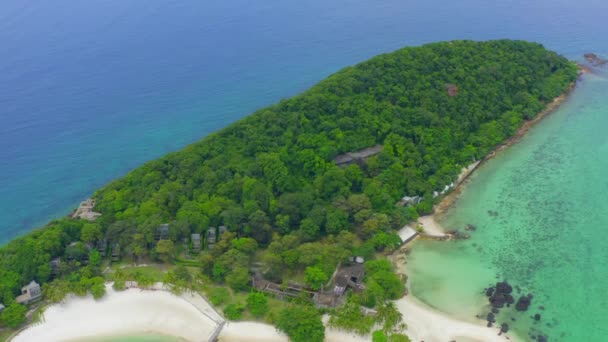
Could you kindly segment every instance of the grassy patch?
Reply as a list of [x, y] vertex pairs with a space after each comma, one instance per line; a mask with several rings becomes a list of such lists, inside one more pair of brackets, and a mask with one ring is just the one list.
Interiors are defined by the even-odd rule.
[[7, 341], [10, 336], [16, 331], [12, 330], [3, 330], [1, 331], [0, 332], [0, 341]]
[[119, 277], [125, 280], [135, 280], [144, 278], [154, 282], [162, 282], [164, 278], [164, 274], [172, 267], [163, 266], [162, 268], [157, 266], [144, 266], [140, 267], [126, 267], [122, 268], [118, 267], [114, 267], [114, 271], [110, 276], [111, 279], [115, 279], [115, 277]]

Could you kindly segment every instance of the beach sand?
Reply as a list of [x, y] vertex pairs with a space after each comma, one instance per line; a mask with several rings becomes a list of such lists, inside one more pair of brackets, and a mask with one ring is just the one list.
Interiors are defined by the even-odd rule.
[[[276, 330], [274, 326], [267, 324], [255, 322], [228, 322], [222, 331], [219, 337], [219, 342], [288, 342], [289, 340], [286, 335]], [[362, 336], [331, 328], [326, 328], [326, 333], [325, 342], [364, 342], [371, 341], [371, 336]], [[329, 317], [325, 316], [324, 321], [325, 323]]]
[[[498, 328], [486, 328], [481, 320], [476, 324], [458, 320], [429, 307], [412, 296], [408, 295], [394, 302], [399, 311], [403, 314], [403, 318], [408, 327], [405, 332], [412, 341], [439, 342], [455, 341], [480, 342], [510, 342], [519, 341], [511, 334], [498, 336]], [[279, 332], [271, 325], [253, 322], [228, 322], [219, 338], [219, 342], [288, 342], [287, 336]], [[361, 336], [335, 329], [327, 328], [325, 342], [358, 342], [371, 341], [371, 336]]]
[[406, 333], [412, 341], [438, 342], [455, 341], [477, 341], [481, 342], [506, 341], [518, 341], [514, 336], [510, 334], [498, 336], [499, 328], [490, 328], [483, 326], [484, 322], [480, 320], [479, 324], [475, 324], [458, 320], [431, 308], [427, 305], [421, 302], [411, 295], [408, 295], [394, 302], [402, 315], [407, 327]]
[[[12, 340], [17, 342], [32, 341], [48, 342], [55, 341], [75, 341], [92, 338], [128, 335], [155, 334], [171, 336], [195, 342], [208, 340], [221, 319], [203, 298], [196, 294], [186, 293], [179, 296], [163, 290], [147, 290], [133, 289], [117, 292], [107, 285], [107, 295], [98, 302], [91, 297], [82, 298], [73, 296], [61, 304], [52, 305], [45, 310], [42, 321], [24, 330]], [[486, 328], [481, 321], [477, 324], [458, 320], [431, 308], [410, 295], [394, 301], [408, 327], [406, 333], [413, 341], [442, 342], [454, 340], [459, 341], [507, 341], [505, 336], [498, 336], [497, 328]], [[219, 341], [228, 342], [288, 342], [288, 337], [269, 324], [254, 322], [227, 322], [219, 337]], [[326, 328], [326, 342], [352, 341], [356, 342], [371, 341], [371, 336], [360, 336], [336, 329]], [[405, 263], [399, 262], [398, 272], [405, 272]], [[517, 340], [510, 335], [511, 341]]]
[[136, 289], [131, 289], [120, 292], [114, 291], [108, 284], [106, 296], [97, 301], [90, 297], [70, 297], [65, 303], [52, 305], [45, 310], [42, 321], [26, 329], [15, 337], [12, 341], [17, 342], [49, 342], [78, 340], [94, 337], [129, 335], [135, 335], [143, 333], [149, 333], [173, 336], [190, 341], [206, 341], [218, 324], [193, 304], [181, 297], [166, 291], [152, 291]]
[[425, 234], [429, 236], [436, 237], [442, 237], [446, 235], [445, 231], [436, 221], [435, 217], [432, 215], [426, 215], [428, 216], [423, 216], [418, 219], [417, 225], [421, 226]]

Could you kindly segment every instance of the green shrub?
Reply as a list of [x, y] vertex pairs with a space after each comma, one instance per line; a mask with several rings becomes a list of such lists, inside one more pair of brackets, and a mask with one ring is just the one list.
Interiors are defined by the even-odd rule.
[[268, 300], [265, 294], [257, 292], [253, 292], [248, 295], [247, 300], [247, 308], [254, 316], [258, 317], [262, 317], [267, 313], [268, 309]]
[[245, 308], [244, 305], [240, 304], [230, 304], [225, 307], [223, 311], [226, 318], [230, 320], [238, 320], [240, 319]]
[[209, 295], [209, 299], [212, 304], [216, 306], [220, 306], [226, 302], [230, 295], [229, 290], [223, 287], [217, 287], [212, 289]]

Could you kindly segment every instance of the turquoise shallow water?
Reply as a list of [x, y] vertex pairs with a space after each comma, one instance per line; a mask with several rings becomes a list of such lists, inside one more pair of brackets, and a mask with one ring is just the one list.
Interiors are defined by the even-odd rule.
[[[427, 241], [417, 242], [409, 261], [412, 293], [431, 305], [467, 319], [488, 311], [482, 306], [488, 302], [481, 293], [483, 288], [498, 280], [506, 279], [524, 293], [529, 292], [535, 296], [530, 310], [522, 315], [504, 309], [498, 322], [508, 322], [523, 337], [528, 339], [541, 333], [548, 335], [550, 341], [606, 341], [608, 332], [607, 300], [605, 294], [608, 283], [608, 240], [605, 235], [608, 224], [608, 182], [606, 178], [608, 167], [608, 99], [605, 94], [608, 83], [604, 75], [598, 76], [591, 75], [585, 77], [568, 101], [558, 110], [529, 132], [524, 139], [479, 169], [473, 176], [455, 205], [440, 222], [448, 229], [462, 229], [467, 223], [477, 226], [470, 240], [444, 243]], [[540, 323], [533, 323], [529, 316], [539, 312], [542, 317]]]

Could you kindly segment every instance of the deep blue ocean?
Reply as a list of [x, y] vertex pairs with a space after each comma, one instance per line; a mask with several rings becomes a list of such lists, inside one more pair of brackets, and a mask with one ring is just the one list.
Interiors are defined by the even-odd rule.
[[178, 149], [264, 106], [298, 93], [337, 70], [376, 55], [406, 46], [441, 40], [510, 38], [537, 41], [573, 59], [578, 59], [586, 51], [608, 54], [608, 2], [600, 0], [517, 0], [496, 2], [483, 0], [444, 1], [368, 0], [249, 1], [241, 0], [205, 1], [99, 1], [41, 1], [3, 0], [0, 6], [0, 243], [66, 214], [97, 188], [149, 160]]

